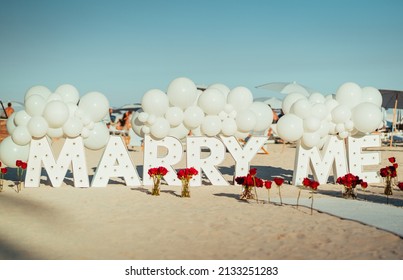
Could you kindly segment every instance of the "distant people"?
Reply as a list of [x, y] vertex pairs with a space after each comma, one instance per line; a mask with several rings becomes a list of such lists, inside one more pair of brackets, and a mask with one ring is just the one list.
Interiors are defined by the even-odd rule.
[[[275, 110], [273, 110], [270, 105], [268, 105], [272, 110], [273, 118], [272, 124], [276, 124], [278, 121], [279, 117]], [[270, 125], [267, 136], [268, 136], [269, 139], [272, 135], [273, 131], [271, 125], [270, 123]]]
[[14, 110], [12, 106], [12, 103], [10, 102], [9, 101], [8, 106], [5, 110], [6, 116], [7, 118], [11, 116], [14, 112]]
[[130, 128], [131, 130], [131, 121], [132, 111], [126, 111], [122, 117], [117, 121], [116, 128], [118, 130], [122, 130], [123, 132], [123, 137], [126, 145], [129, 146], [130, 141], [129, 130]]
[[110, 128], [110, 125], [115, 123], [116, 117], [117, 116], [112, 115], [113, 111], [113, 110], [111, 107], [109, 110], [109, 122], [107, 123], [107, 127]]

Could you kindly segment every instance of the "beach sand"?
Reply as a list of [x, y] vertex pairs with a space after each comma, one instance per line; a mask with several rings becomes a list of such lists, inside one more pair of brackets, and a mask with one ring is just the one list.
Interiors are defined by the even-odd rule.
[[[112, 178], [108, 187], [80, 189], [72, 187], [71, 179], [67, 178], [63, 187], [55, 188], [43, 184], [38, 188], [25, 188], [18, 194], [7, 180], [5, 189], [0, 195], [0, 259], [153, 259], [164, 260], [187, 259], [317, 259], [403, 259], [403, 239], [396, 235], [361, 223], [314, 211], [312, 216], [309, 208], [267, 203], [268, 192], [264, 189], [258, 189], [259, 204], [255, 200], [239, 201], [240, 186], [212, 186], [208, 182], [203, 187], [191, 187], [191, 198], [180, 198], [180, 187], [162, 185], [160, 197], [151, 196], [149, 187], [126, 187], [120, 179]], [[292, 176], [296, 148], [279, 144], [268, 144], [269, 155], [259, 154], [252, 160], [251, 167], [257, 167], [259, 177], [267, 180], [281, 175], [289, 182]], [[375, 203], [387, 203], [382, 193], [383, 184], [370, 186], [365, 192], [359, 190], [359, 197]], [[321, 185], [315, 199], [328, 196], [340, 196], [340, 186], [332, 184]], [[387, 166], [387, 157], [394, 156], [403, 165], [403, 150], [398, 148], [382, 150], [382, 165], [375, 168]], [[228, 153], [225, 160], [219, 168], [228, 180], [232, 179], [234, 161]], [[93, 170], [102, 155], [102, 151], [87, 150], [88, 169]], [[296, 198], [298, 194], [298, 189], [286, 183], [282, 188], [282, 196]], [[142, 169], [142, 150], [138, 148], [129, 152], [138, 169]], [[402, 207], [403, 191], [395, 190], [391, 202], [396, 205], [390, 207]], [[270, 195], [273, 200], [279, 196], [275, 186]], [[55, 151], [61, 147], [62, 139], [54, 143]], [[301, 197], [307, 198], [310, 194], [303, 190]], [[184, 167], [183, 160], [176, 168]], [[402, 170], [398, 169], [399, 176], [403, 178]]]

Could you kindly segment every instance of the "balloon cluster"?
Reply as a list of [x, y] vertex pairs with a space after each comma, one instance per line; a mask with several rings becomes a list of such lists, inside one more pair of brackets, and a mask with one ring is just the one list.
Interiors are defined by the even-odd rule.
[[357, 84], [349, 82], [344, 84], [339, 87], [335, 95], [324, 96], [319, 93], [314, 93], [307, 97], [297, 93], [288, 94], [283, 101], [282, 108], [284, 116], [280, 118], [277, 124], [277, 130], [279, 137], [287, 141], [294, 141], [301, 140], [301, 144], [308, 148], [316, 146], [321, 147], [326, 141], [329, 135], [336, 135], [343, 139], [353, 135], [369, 133], [374, 131], [382, 125], [382, 113], [381, 109], [382, 99], [381, 93], [376, 88], [370, 87], [366, 87], [362, 88]]
[[65, 84], [58, 87], [54, 93], [44, 86], [34, 86], [27, 91], [24, 98], [25, 109], [12, 114], [7, 121], [7, 131], [11, 135], [0, 144], [0, 150], [1, 160], [9, 166], [14, 166], [15, 159], [26, 160], [28, 155], [29, 145], [32, 139], [37, 139], [47, 136], [53, 138], [58, 138], [62, 137], [73, 138], [78, 136], [82, 136], [85, 147], [92, 149], [99, 149], [104, 147], [107, 143], [109, 139], [109, 132], [103, 120], [108, 113], [109, 107], [109, 102], [105, 96], [98, 92], [89, 92], [80, 98], [78, 90], [72, 85]]
[[273, 114], [271, 108], [262, 102], [253, 102], [253, 96], [249, 89], [242, 87], [237, 87], [231, 90], [226, 86], [222, 84], [215, 84], [211, 85], [204, 91], [197, 90], [197, 88], [193, 81], [187, 78], [182, 77], [172, 80], [169, 85], [166, 93], [158, 89], [152, 89], [145, 93], [142, 99], [142, 110], [137, 111], [132, 118], [132, 127], [135, 133], [140, 136], [149, 135], [157, 139], [161, 139], [167, 136], [171, 136], [181, 139], [190, 134], [198, 136], [215, 136], [219, 135], [230, 136], [236, 136], [240, 138], [244, 138], [252, 132], [262, 132], [269, 128], [273, 119]]

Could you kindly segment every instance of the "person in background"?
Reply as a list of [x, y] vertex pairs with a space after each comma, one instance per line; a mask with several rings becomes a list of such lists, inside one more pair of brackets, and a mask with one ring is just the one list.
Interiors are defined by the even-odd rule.
[[10, 117], [13, 112], [14, 114], [14, 109], [13, 109], [11, 101], [10, 103], [9, 101], [8, 106], [5, 110], [6, 116], [7, 118]]
[[129, 130], [130, 128], [131, 130], [131, 121], [132, 111], [126, 111], [122, 117], [118, 120], [116, 125], [116, 129], [124, 131], [123, 132], [123, 137], [126, 145], [129, 146], [130, 141]]

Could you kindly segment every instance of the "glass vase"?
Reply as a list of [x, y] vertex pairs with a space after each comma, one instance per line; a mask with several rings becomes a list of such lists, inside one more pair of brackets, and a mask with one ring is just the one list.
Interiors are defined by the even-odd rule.
[[189, 185], [189, 181], [183, 180], [182, 183], [182, 188], [181, 197], [191, 198], [190, 197], [190, 192]]
[[342, 197], [348, 199], [356, 199], [357, 197], [357, 189], [355, 187], [351, 187], [343, 186]]
[[393, 194], [392, 189], [392, 180], [390, 179], [386, 179], [386, 182], [384, 190], [384, 194], [388, 196]]
[[153, 181], [153, 187], [151, 193], [151, 195], [155, 196], [159, 196], [160, 194], [160, 178], [155, 178]]
[[243, 191], [240, 197], [240, 199], [246, 199], [244, 200], [250, 199], [254, 199], [254, 196], [252, 192], [252, 187], [248, 186], [243, 186]]

